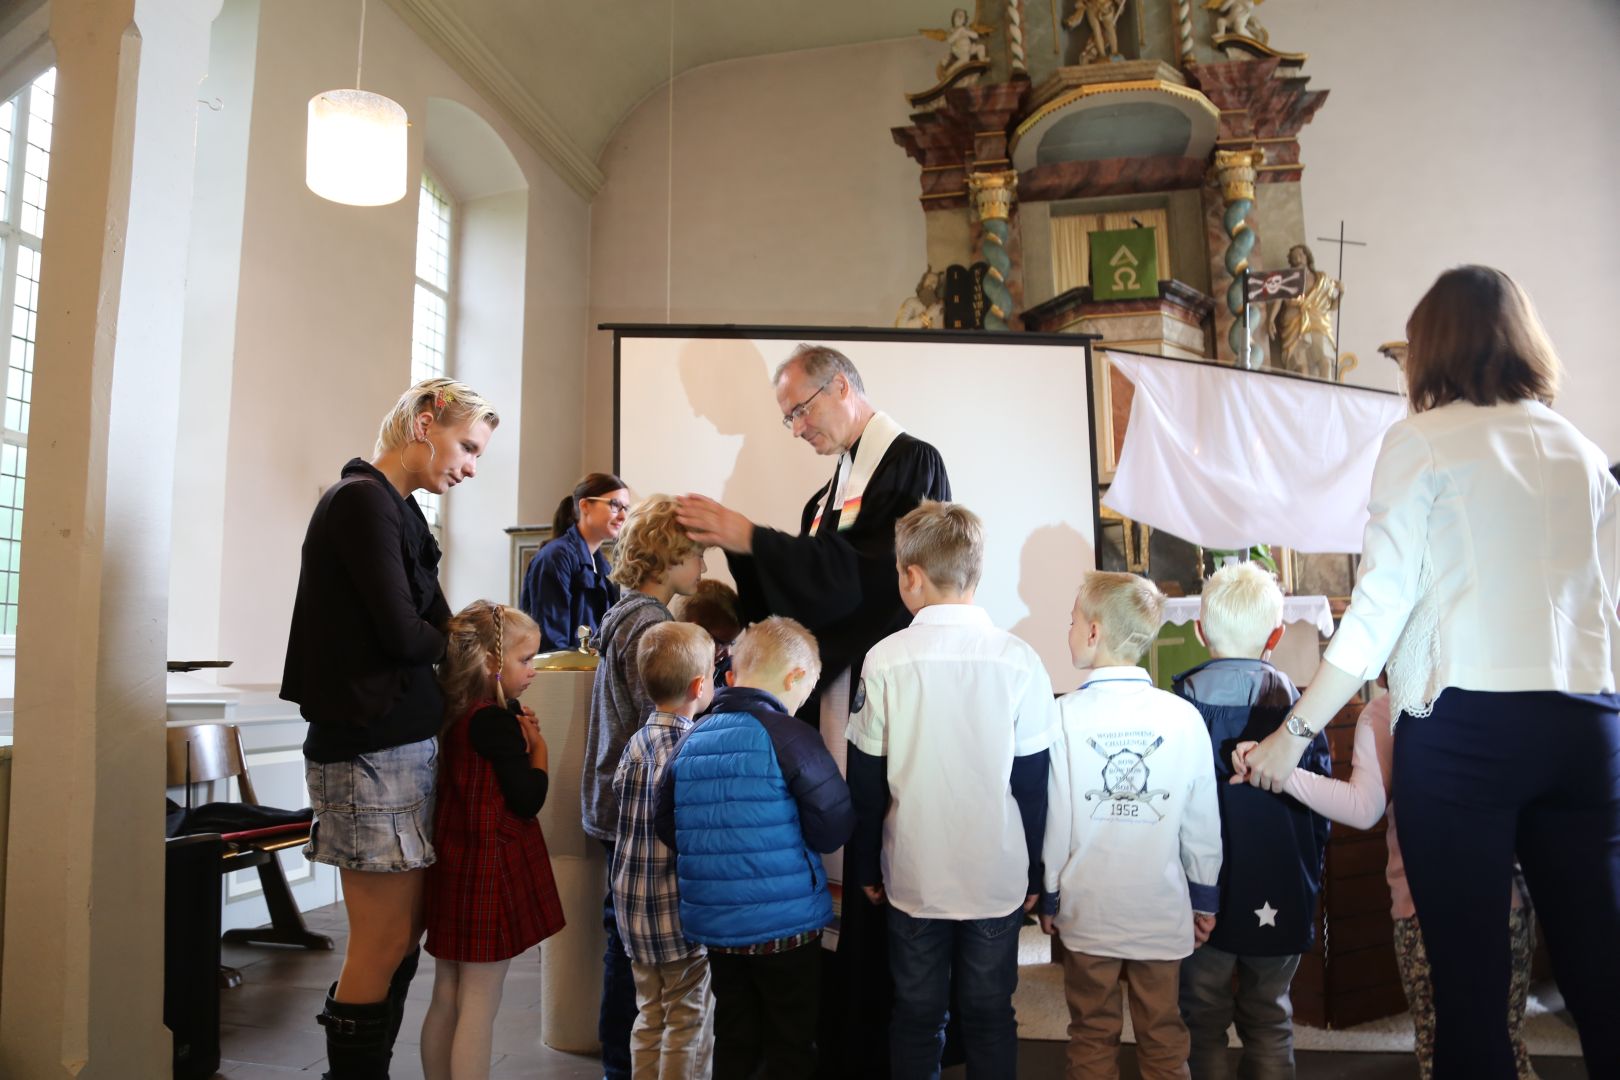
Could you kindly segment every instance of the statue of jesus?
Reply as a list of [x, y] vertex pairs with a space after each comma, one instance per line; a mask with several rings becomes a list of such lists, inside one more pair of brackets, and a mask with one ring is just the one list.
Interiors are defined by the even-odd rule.
[[1304, 291], [1298, 298], [1284, 300], [1278, 305], [1274, 320], [1274, 333], [1280, 344], [1282, 368], [1321, 379], [1333, 380], [1335, 353], [1333, 314], [1343, 293], [1342, 283], [1317, 271], [1310, 248], [1302, 244], [1290, 248], [1288, 255], [1289, 266], [1306, 270]]

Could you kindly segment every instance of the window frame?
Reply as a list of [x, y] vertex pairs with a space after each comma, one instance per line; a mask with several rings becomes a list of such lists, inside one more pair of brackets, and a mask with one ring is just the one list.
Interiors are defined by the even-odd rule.
[[[447, 253], [444, 287], [440, 287], [417, 273], [423, 236], [421, 207], [419, 202], [413, 257], [412, 322], [411, 352], [412, 382], [431, 376], [417, 372], [416, 360], [416, 289], [424, 289], [443, 302], [445, 314], [443, 347], [440, 353], [441, 370], [436, 373], [440, 377], [454, 377], [454, 348], [456, 321], [456, 305], [454, 301], [457, 279], [457, 261], [456, 257], [459, 208], [449, 189], [430, 167], [424, 164], [417, 186], [419, 200], [426, 197], [431, 187], [445, 206], [445, 234]], [[433, 496], [435, 514], [429, 526], [442, 551], [447, 547], [447, 508], [441, 496]]]
[[[11, 389], [12, 371], [9, 358], [16, 313], [15, 303], [20, 250], [25, 247], [33, 251], [37, 266], [42, 266], [43, 234], [26, 231], [22, 225], [27, 169], [28, 140], [33, 121], [33, 98], [38, 81], [57, 69], [54, 63], [43, 63], [4, 102], [15, 106], [6, 168], [4, 205], [0, 212], [0, 341], [6, 348], [5, 361], [0, 363], [0, 444], [15, 446], [25, 453], [28, 447], [28, 432], [7, 426], [3, 407]], [[0, 657], [15, 657], [17, 636], [14, 632], [0, 635]], [[49, 160], [54, 148], [47, 148], [47, 172], [43, 182], [46, 204], [40, 208], [42, 216], [48, 208]], [[22, 539], [20, 530], [15, 542], [21, 548]], [[53, 107], [51, 126], [54, 132], [55, 120]], [[20, 549], [18, 578], [20, 599]], [[21, 481], [26, 484], [25, 466]]]

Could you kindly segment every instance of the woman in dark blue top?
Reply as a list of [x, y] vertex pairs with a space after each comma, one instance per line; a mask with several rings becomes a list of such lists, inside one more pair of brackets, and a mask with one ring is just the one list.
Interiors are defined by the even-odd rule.
[[560, 503], [553, 524], [553, 537], [531, 560], [520, 593], [519, 605], [541, 627], [541, 652], [578, 648], [578, 627], [586, 625], [594, 636], [604, 612], [619, 599], [619, 588], [609, 580], [610, 566], [599, 550], [604, 542], [616, 538], [625, 522], [630, 496], [623, 481], [611, 473], [593, 473], [586, 476]]

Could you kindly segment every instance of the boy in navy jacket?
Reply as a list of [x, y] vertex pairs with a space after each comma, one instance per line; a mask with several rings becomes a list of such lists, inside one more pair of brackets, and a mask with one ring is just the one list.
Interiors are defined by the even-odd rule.
[[709, 711], [682, 741], [660, 784], [656, 832], [675, 851], [681, 922], [687, 937], [708, 947], [715, 1012], [714, 1078], [721, 1080], [750, 1077], [763, 1061], [765, 1075], [775, 1078], [811, 1077], [816, 1067], [815, 1037], [820, 999], [820, 935], [834, 915], [820, 854], [837, 850], [848, 840], [856, 822], [847, 785], [816, 730], [792, 717], [817, 681], [820, 664], [814, 637], [795, 620], [774, 617], [748, 627], [734, 646], [732, 685], [717, 692]]
[[[1290, 986], [1302, 954], [1311, 948], [1329, 823], [1288, 796], [1230, 782], [1232, 750], [1239, 741], [1264, 739], [1282, 723], [1300, 694], [1288, 677], [1263, 658], [1281, 638], [1283, 597], [1273, 576], [1251, 562], [1217, 570], [1203, 588], [1198, 634], [1215, 659], [1174, 677], [1175, 691], [1196, 706], [1209, 727], [1222, 816], [1223, 860], [1220, 884], [1220, 920], [1206, 944], [1182, 961], [1180, 1007], [1191, 1036], [1190, 1072], [1194, 1080], [1223, 1080], [1228, 1076], [1227, 1029], [1234, 1019], [1244, 1048], [1237, 1074], [1247, 1080], [1291, 1080], [1294, 1072]], [[1301, 758], [1300, 767], [1328, 776], [1332, 772], [1325, 735], [1320, 732]], [[1236, 973], [1238, 992], [1230, 988]]]

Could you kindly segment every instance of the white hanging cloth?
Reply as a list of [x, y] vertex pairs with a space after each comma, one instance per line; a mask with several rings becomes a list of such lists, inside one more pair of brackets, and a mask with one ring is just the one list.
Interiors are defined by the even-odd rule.
[[1135, 385], [1134, 402], [1115, 477], [1103, 503], [1121, 514], [1209, 549], [1236, 550], [1255, 544], [1275, 544], [1310, 553], [1360, 553], [1373, 467], [1386, 430], [1408, 413], [1405, 397], [1311, 380], [1270, 376], [1207, 363], [1108, 353], [1108, 359]]

